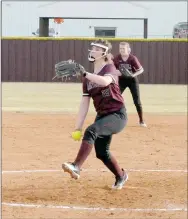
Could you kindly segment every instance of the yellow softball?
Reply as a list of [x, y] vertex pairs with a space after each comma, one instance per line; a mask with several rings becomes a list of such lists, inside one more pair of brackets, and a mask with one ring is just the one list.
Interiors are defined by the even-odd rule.
[[81, 131], [77, 130], [77, 131], [72, 132], [72, 138], [76, 141], [80, 141], [80, 140], [82, 136], [82, 135]]

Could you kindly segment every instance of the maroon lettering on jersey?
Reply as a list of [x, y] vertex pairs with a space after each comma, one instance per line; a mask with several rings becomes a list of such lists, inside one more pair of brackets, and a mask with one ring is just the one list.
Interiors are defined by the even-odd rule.
[[112, 77], [113, 81], [109, 86], [104, 87], [92, 82], [85, 78], [83, 82], [83, 95], [85, 96], [89, 96], [93, 99], [93, 103], [97, 113], [101, 115], [106, 114], [120, 110], [124, 105], [124, 101], [119, 89], [118, 80], [119, 79], [115, 66], [112, 64], [106, 64], [102, 69], [98, 74], [98, 75], [103, 76], [108, 75]]
[[127, 60], [125, 62], [122, 58], [120, 54], [118, 55], [113, 59], [114, 63], [114, 64], [118, 70], [121, 65], [122, 65], [126, 67], [130, 72], [134, 73], [138, 71], [142, 68], [142, 66], [139, 61], [137, 57], [131, 54], [129, 56]]

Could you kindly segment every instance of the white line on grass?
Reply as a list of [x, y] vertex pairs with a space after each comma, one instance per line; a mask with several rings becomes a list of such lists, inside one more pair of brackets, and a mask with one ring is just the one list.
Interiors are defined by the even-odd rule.
[[55, 205], [51, 205], [33, 204], [15, 203], [9, 203], [3, 202], [2, 205], [14, 207], [18, 207], [33, 208], [48, 208], [63, 209], [80, 210], [97, 211], [118, 211], [135, 212], [162, 212], [179, 211], [187, 211], [187, 209], [185, 208], [174, 208], [170, 209], [166, 208], [156, 208], [158, 209], [152, 208], [145, 209], [141, 208], [112, 208], [94, 207], [87, 207], [71, 206]]
[[[52, 170], [12, 170], [2, 171], [2, 174], [6, 174], [27, 173], [36, 173], [53, 172], [62, 172], [62, 170], [57, 170], [59, 169], [55, 170], [51, 169]], [[153, 169], [154, 170], [150, 169], [127, 169], [128, 172], [182, 172], [187, 173], [187, 170], [177, 170], [165, 169], [160, 169], [162, 170], [159, 169], [157, 170]], [[106, 169], [84, 169], [81, 171], [86, 172], [110, 172]]]

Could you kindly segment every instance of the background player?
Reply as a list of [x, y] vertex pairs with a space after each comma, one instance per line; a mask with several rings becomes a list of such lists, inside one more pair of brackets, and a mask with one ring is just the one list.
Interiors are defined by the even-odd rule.
[[108, 64], [107, 55], [111, 49], [111, 44], [106, 41], [99, 40], [91, 44], [92, 48], [90, 51], [88, 59], [89, 61], [94, 63], [94, 73], [84, 73], [83, 86], [83, 96], [81, 102], [77, 120], [75, 130], [82, 130], [83, 124], [85, 120], [89, 108], [90, 98], [94, 99], [93, 100], [94, 104], [97, 114], [96, 118], [93, 124], [88, 127], [85, 131], [79, 151], [76, 158], [74, 162], [72, 163], [67, 162], [62, 165], [63, 170], [69, 173], [73, 178], [78, 179], [80, 176], [80, 169], [84, 162], [87, 158], [91, 151], [94, 145], [96, 153], [96, 157], [102, 161], [110, 171], [114, 174], [116, 179], [113, 188], [117, 189], [121, 189], [125, 182], [127, 181], [128, 177], [127, 173], [122, 169], [119, 166], [114, 156], [110, 152], [110, 144], [112, 139], [112, 135], [118, 133], [126, 126], [127, 120], [126, 110], [124, 104], [123, 97], [122, 97], [118, 83], [118, 78], [117, 71], [113, 64]]
[[145, 71], [144, 70], [137, 57], [131, 54], [131, 50], [130, 45], [126, 42], [121, 42], [119, 45], [119, 54], [113, 59], [114, 63], [114, 64], [119, 71], [120, 66], [123, 65], [133, 74], [133, 77], [129, 77], [121, 76], [119, 78], [119, 84], [121, 92], [122, 94], [127, 87], [130, 89], [133, 99], [139, 118], [139, 122], [140, 126], [145, 127], [147, 127], [146, 123], [144, 122], [143, 115], [143, 111], [141, 102], [140, 98], [139, 83], [137, 76], [143, 73]]

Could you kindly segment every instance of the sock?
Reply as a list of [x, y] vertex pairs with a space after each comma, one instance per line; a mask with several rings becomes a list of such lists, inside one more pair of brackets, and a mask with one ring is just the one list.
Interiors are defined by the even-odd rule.
[[92, 150], [92, 145], [91, 145], [86, 141], [83, 140], [78, 153], [76, 158], [74, 162], [73, 162], [76, 166], [80, 168], [83, 164], [89, 155]]
[[106, 166], [115, 176], [119, 176], [121, 177], [123, 176], [123, 172], [121, 168], [119, 166], [117, 162], [117, 161], [113, 155], [110, 155], [110, 159], [106, 160], [102, 160], [103, 162]]
[[136, 107], [139, 118], [140, 122], [141, 122], [145, 121], [143, 119], [143, 115], [142, 106], [138, 105]]

